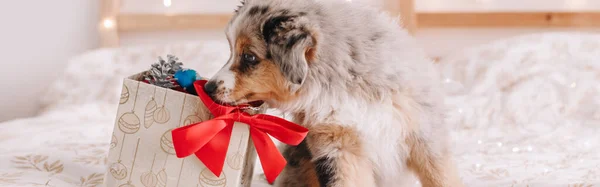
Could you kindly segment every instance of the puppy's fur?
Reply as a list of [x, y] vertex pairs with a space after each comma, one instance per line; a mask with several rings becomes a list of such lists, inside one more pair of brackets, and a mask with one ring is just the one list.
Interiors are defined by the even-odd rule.
[[216, 100], [233, 105], [262, 100], [270, 106], [292, 114], [295, 122], [309, 128], [310, 132], [305, 142], [296, 147], [287, 147], [284, 154], [289, 163], [277, 180], [277, 185], [294, 187], [307, 186], [347, 187], [398, 186], [407, 172], [414, 172], [425, 187], [458, 187], [462, 185], [454, 166], [448, 146], [447, 128], [443, 119], [443, 102], [438, 77], [431, 62], [421, 50], [417, 49], [410, 36], [389, 17], [371, 9], [361, 7], [345, 1], [285, 0], [246, 0], [233, 17], [225, 31], [231, 47], [231, 57], [225, 66], [209, 82], [212, 88], [205, 88]]

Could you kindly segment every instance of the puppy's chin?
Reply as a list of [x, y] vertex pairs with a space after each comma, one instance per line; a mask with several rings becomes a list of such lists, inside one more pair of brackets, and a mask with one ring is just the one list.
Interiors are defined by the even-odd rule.
[[235, 106], [239, 105], [237, 103], [230, 100], [221, 99], [221, 98], [214, 95], [210, 95], [210, 98], [217, 104], [225, 106]]
[[261, 100], [247, 101], [244, 99], [231, 102], [227, 102], [214, 97], [211, 97], [215, 103], [222, 105], [229, 106], [243, 106], [258, 107], [262, 106], [264, 103], [265, 102]]
[[252, 106], [253, 107], [261, 107], [265, 102], [261, 100], [256, 100], [258, 101], [253, 101], [248, 103], [248, 105]]

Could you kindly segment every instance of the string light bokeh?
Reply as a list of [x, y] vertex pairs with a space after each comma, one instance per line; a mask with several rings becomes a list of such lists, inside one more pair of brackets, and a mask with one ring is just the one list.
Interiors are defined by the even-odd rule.
[[108, 29], [112, 29], [115, 25], [115, 23], [113, 19], [107, 18], [103, 20], [103, 26]]

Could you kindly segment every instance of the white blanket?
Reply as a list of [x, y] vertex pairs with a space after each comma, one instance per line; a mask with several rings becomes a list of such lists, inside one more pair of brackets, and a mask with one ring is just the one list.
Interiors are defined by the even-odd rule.
[[[463, 181], [469, 186], [575, 186], [579, 187], [600, 185], [600, 136], [596, 136], [600, 128], [600, 36], [574, 33], [551, 33], [512, 38], [473, 48], [462, 53], [443, 58], [439, 65], [448, 94], [449, 113], [448, 124], [453, 126], [454, 150]], [[221, 42], [206, 42], [163, 46], [97, 50], [74, 58], [63, 77], [51, 85], [41, 102], [44, 106], [44, 111], [40, 116], [0, 123], [0, 186], [98, 186], [102, 183], [121, 84], [122, 78], [145, 69], [160, 56], [173, 54], [181, 58], [186, 66], [197, 70], [204, 76], [211, 76], [228, 58], [228, 45]], [[253, 187], [266, 185], [261, 176], [257, 175]]]

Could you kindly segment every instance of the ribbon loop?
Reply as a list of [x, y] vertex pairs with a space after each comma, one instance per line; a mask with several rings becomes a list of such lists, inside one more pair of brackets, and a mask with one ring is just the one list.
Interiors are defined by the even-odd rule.
[[269, 135], [288, 145], [297, 145], [302, 142], [308, 133], [308, 129], [278, 117], [262, 114], [258, 114], [252, 116], [244, 112], [239, 107], [221, 105], [216, 103], [205, 93], [203, 88], [207, 81], [205, 80], [198, 80], [194, 84], [199, 97], [215, 118], [201, 122], [182, 127], [172, 130], [173, 145], [178, 159], [195, 154], [213, 174], [219, 177], [222, 171], [233, 128], [234, 122], [241, 122], [249, 125], [250, 136], [254, 143], [256, 149], [266, 177], [269, 183], [273, 183], [275, 179], [284, 168], [287, 163], [286, 161], [270, 138]]

